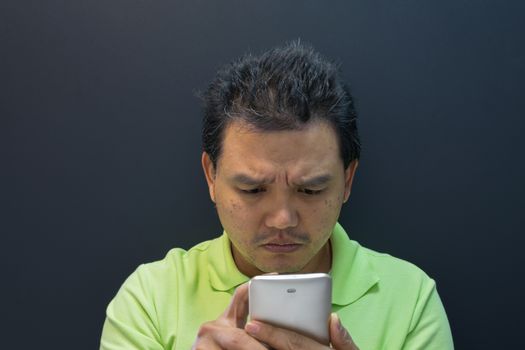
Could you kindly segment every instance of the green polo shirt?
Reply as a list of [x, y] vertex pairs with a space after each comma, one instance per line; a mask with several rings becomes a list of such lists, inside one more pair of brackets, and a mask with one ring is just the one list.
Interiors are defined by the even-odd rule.
[[[142, 265], [127, 279], [108, 307], [101, 340], [101, 350], [159, 349], [190, 349], [195, 339], [199, 326], [204, 322], [216, 319], [227, 307], [236, 287], [250, 280], [237, 269], [233, 259], [227, 234], [218, 238], [201, 243], [187, 251], [177, 248], [170, 250], [163, 260]], [[446, 314], [435, 287], [435, 282], [417, 267], [405, 261], [361, 247], [357, 242], [350, 240], [342, 227], [337, 223], [331, 236], [332, 250], [332, 268], [331, 273], [333, 284], [332, 307], [361, 350], [396, 349], [409, 349], [444, 350], [453, 349], [452, 337]]]

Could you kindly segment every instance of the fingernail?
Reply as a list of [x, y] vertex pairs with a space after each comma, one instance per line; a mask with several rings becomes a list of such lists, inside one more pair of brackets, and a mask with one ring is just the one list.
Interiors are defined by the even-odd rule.
[[255, 334], [259, 331], [260, 327], [259, 325], [251, 321], [247, 323], [245, 327], [245, 331], [250, 334]]

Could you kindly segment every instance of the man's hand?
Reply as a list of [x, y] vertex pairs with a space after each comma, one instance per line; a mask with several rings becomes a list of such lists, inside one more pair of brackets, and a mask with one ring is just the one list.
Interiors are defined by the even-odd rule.
[[205, 323], [200, 327], [196, 340], [192, 347], [193, 350], [205, 349], [208, 350], [218, 349], [237, 350], [247, 349], [262, 350], [267, 350], [262, 344], [251, 336], [247, 334], [244, 328], [248, 314], [248, 284], [246, 283], [238, 287], [235, 292], [230, 304], [223, 314], [216, 320]]
[[[238, 287], [227, 309], [217, 320], [205, 323], [200, 328], [195, 342], [192, 347], [193, 350], [205, 349], [210, 350], [216, 349], [239, 350], [247, 349], [262, 350], [268, 350], [261, 342], [267, 344], [277, 350], [308, 349], [330, 349], [329, 347], [321, 344], [307, 337], [292, 331], [276, 327], [257, 321], [251, 321], [246, 325], [248, 313], [248, 283]], [[348, 332], [344, 328], [336, 314], [332, 314], [330, 321], [330, 341], [333, 348], [339, 350], [358, 350]]]
[[[247, 333], [262, 342], [277, 350], [308, 349], [329, 349], [329, 347], [321, 344], [305, 336], [299, 334], [295, 332], [276, 327], [260, 322], [254, 321], [250, 321], [245, 327]], [[336, 314], [331, 314], [329, 329], [331, 345], [333, 349], [342, 350], [359, 350], [357, 346], [353, 341], [349, 333], [342, 325], [339, 318]]]

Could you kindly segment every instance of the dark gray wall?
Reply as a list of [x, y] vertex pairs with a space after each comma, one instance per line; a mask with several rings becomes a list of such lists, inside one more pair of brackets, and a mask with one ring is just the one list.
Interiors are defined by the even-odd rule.
[[213, 75], [217, 67], [248, 50], [258, 51], [298, 38], [313, 44], [320, 52], [339, 61], [357, 100], [363, 144], [362, 159], [350, 204], [344, 208], [341, 221], [361, 244], [414, 262], [437, 280], [438, 288], [447, 309], [458, 349], [518, 349], [523, 328], [523, 245], [525, 197], [523, 91], [525, 49], [523, 45], [525, 3], [521, 1], [418, 1], [414, 0], [320, 1], [23, 1], [3, 0], [0, 4], [0, 160], [2, 311], [3, 344], [13, 344], [8, 348], [97, 349], [106, 305], [137, 264], [161, 258], [173, 246], [187, 247], [221, 233], [200, 169], [200, 102], [193, 96]]

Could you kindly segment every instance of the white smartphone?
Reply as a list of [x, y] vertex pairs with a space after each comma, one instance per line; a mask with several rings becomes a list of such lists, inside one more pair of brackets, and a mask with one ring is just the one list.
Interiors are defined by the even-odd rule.
[[331, 277], [324, 273], [306, 274], [263, 275], [252, 278], [249, 283], [249, 309], [250, 319], [262, 321], [280, 327], [295, 331], [311, 338], [325, 345], [329, 345], [329, 319], [331, 311], [331, 292], [332, 288]]

